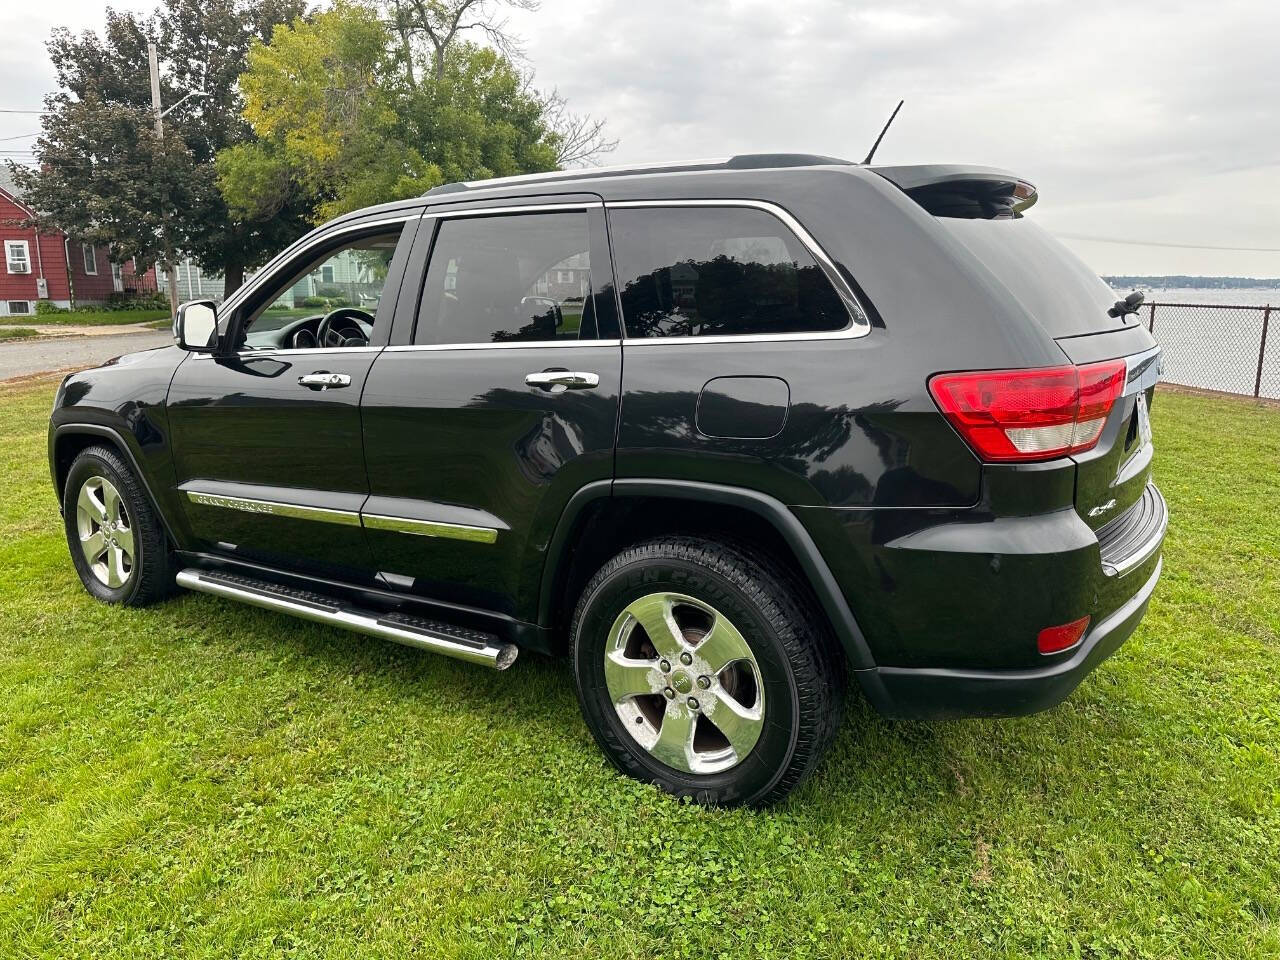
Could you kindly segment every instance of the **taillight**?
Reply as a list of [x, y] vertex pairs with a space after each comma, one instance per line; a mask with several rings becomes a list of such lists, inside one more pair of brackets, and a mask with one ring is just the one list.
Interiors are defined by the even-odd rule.
[[1108, 414], [1125, 385], [1126, 365], [1122, 359], [1080, 366], [1067, 366], [1039, 369], [1003, 370], [939, 374], [929, 379], [929, 391], [942, 412], [981, 459], [996, 462], [1021, 462], [1045, 460], [1090, 449], [1097, 443]]

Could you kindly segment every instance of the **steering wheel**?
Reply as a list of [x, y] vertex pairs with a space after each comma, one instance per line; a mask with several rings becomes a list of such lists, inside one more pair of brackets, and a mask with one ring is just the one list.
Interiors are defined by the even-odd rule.
[[[372, 328], [374, 317], [361, 309], [350, 307], [340, 307], [326, 314], [318, 324], [316, 338], [320, 347], [366, 346], [369, 340], [365, 327]], [[357, 321], [346, 328], [346, 334], [335, 326], [343, 319]], [[350, 335], [353, 330], [355, 335]]]

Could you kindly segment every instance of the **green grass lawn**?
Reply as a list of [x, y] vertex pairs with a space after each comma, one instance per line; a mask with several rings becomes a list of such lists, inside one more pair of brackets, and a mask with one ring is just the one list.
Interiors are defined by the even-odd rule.
[[0, 341], [25, 339], [40, 336], [39, 332], [35, 329], [20, 327], [0, 327]]
[[142, 310], [96, 311], [74, 311], [63, 313], [40, 314], [17, 317], [9, 316], [0, 318], [0, 326], [16, 324], [67, 325], [101, 326], [134, 324], [163, 319], [167, 321], [169, 317], [168, 310]]
[[527, 655], [506, 675], [194, 594], [136, 612], [96, 604], [81, 589], [71, 568], [45, 469], [45, 424], [54, 384], [0, 391], [0, 571], [0, 956], [155, 957], [834, 957], [1280, 957], [1280, 411], [1240, 401], [1162, 393], [1154, 406], [1159, 479], [1172, 511], [1164, 578], [1139, 632], [1060, 708], [1023, 720], [887, 723], [856, 700], [824, 768], [784, 805], [767, 811], [711, 811], [675, 802], [611, 771], [580, 720], [566, 665]]

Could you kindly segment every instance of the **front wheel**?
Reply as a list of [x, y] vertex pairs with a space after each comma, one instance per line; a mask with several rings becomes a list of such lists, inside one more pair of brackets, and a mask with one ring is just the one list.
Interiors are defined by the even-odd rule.
[[715, 805], [766, 804], [784, 797], [815, 770], [838, 725], [843, 684], [843, 668], [810, 604], [782, 570], [748, 551], [721, 542], [668, 536], [632, 547], [610, 560], [590, 581], [579, 600], [572, 630], [574, 664], [580, 703], [589, 726], [606, 755], [624, 772], [676, 795]]
[[63, 497], [63, 516], [66, 536], [73, 563], [86, 590], [101, 601], [140, 607], [166, 596], [173, 588], [173, 560], [164, 530], [141, 485], [131, 469], [114, 450], [104, 446], [90, 446], [79, 454], [69, 469]]

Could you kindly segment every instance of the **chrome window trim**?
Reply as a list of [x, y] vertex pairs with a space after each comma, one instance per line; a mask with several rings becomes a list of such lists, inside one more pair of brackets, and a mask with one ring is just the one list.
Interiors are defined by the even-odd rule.
[[216, 507], [256, 514], [263, 514], [297, 519], [312, 520], [348, 526], [361, 526], [360, 514], [355, 511], [317, 507], [277, 501], [209, 493], [196, 490], [186, 490], [186, 495], [190, 501], [199, 505]]
[[[773, 216], [792, 232], [815, 260], [836, 289], [849, 314], [850, 324], [841, 330], [800, 333], [733, 334], [698, 337], [691, 336], [646, 338], [626, 338], [627, 347], [683, 343], [789, 342], [811, 340], [843, 340], [860, 338], [870, 333], [872, 329], [868, 312], [825, 251], [799, 221], [784, 208], [769, 201], [739, 198], [708, 199], [687, 199], [610, 201], [605, 204], [606, 210], [643, 208], [720, 207], [758, 209]], [[625, 316], [622, 320], [625, 331]]]
[[232, 294], [220, 307], [219, 313], [232, 312], [240, 308], [243, 302], [272, 276], [278, 263], [292, 258], [341, 235], [394, 224], [402, 224], [423, 216], [420, 208], [402, 215], [321, 228], [300, 238], [278, 254], [253, 278]]
[[[234, 356], [240, 359], [247, 359], [298, 356], [348, 355], [359, 353], [376, 353], [386, 348], [379, 346], [358, 346], [352, 347], [277, 348], [254, 349], [237, 351]], [[190, 359], [227, 359], [227, 357], [206, 352], [193, 353]]]
[[496, 528], [439, 521], [432, 521], [378, 514], [361, 513], [362, 525], [367, 529], [489, 544], [496, 542], [499, 532]]
[[618, 347], [623, 342], [619, 339], [606, 339], [604, 340], [567, 340], [521, 341], [490, 343], [414, 344], [389, 346], [383, 349], [387, 352], [454, 351], [461, 350], [494, 349], [568, 348], [573, 349], [591, 347]]
[[571, 201], [560, 203], [480, 207], [467, 206], [462, 208], [443, 207], [439, 209], [428, 208], [423, 215], [423, 219], [449, 219], [491, 215], [505, 215], [521, 213], [569, 212], [599, 209], [604, 206], [603, 201]]

